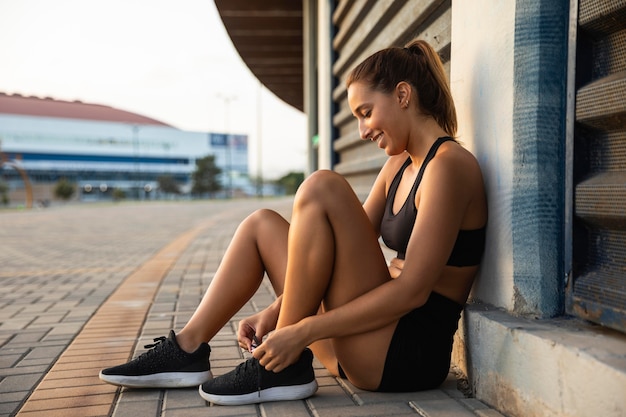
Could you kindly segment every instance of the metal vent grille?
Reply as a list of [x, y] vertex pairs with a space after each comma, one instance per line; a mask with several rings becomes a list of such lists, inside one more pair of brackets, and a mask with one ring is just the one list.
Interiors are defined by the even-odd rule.
[[577, 43], [576, 82], [576, 119], [574, 131], [574, 200], [572, 278], [568, 281], [567, 297], [568, 312], [589, 320], [626, 332], [626, 0], [580, 0]]
[[626, 171], [626, 146], [623, 145], [626, 143], [626, 132], [620, 131], [603, 134], [596, 134], [598, 140], [593, 145], [590, 150], [590, 171], [597, 172], [601, 170], [610, 171]]

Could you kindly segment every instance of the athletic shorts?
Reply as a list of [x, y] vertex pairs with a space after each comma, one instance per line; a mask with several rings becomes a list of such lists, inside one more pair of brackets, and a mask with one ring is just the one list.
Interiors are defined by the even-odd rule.
[[[387, 354], [381, 382], [377, 390], [381, 392], [411, 392], [436, 388], [445, 380], [449, 372], [453, 338], [458, 326], [458, 322], [463, 306], [437, 293], [432, 292], [425, 305], [415, 309], [408, 313], [400, 319], [394, 332]], [[345, 374], [339, 364], [339, 372], [341, 377], [345, 378]]]

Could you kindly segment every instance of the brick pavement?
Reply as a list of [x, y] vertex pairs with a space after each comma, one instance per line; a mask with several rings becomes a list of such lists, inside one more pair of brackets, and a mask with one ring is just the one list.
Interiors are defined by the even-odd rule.
[[[308, 400], [235, 407], [210, 406], [197, 395], [197, 389], [160, 390], [120, 389], [100, 382], [96, 374], [103, 367], [122, 362], [140, 352], [143, 346], [172, 328], [180, 329], [193, 312], [209, 282], [239, 221], [256, 208], [267, 206], [289, 216], [290, 199], [207, 202], [136, 203], [55, 207], [46, 210], [25, 212], [0, 212], [0, 391], [0, 416], [113, 416], [117, 417], [166, 416], [380, 416], [469, 416], [495, 417], [501, 415], [473, 398], [466, 398], [457, 388], [457, 381], [452, 373], [440, 389], [410, 394], [381, 394], [358, 390], [350, 384], [332, 377], [319, 363], [315, 362], [319, 391]], [[237, 345], [235, 335], [236, 323], [240, 318], [263, 308], [273, 301], [274, 295], [268, 282], [264, 282], [257, 294], [211, 342], [211, 366], [216, 375], [226, 372], [242, 361], [245, 355]]]

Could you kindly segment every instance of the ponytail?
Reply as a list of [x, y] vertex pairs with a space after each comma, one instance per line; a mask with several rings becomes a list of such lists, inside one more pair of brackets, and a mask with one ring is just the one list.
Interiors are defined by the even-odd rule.
[[352, 70], [346, 81], [347, 88], [354, 82], [361, 81], [367, 82], [371, 88], [389, 94], [393, 92], [398, 83], [404, 81], [410, 84], [415, 90], [417, 94], [419, 107], [422, 112], [433, 117], [447, 134], [454, 137], [457, 129], [456, 111], [443, 65], [438, 55], [428, 43], [422, 40], [413, 40], [403, 48], [393, 47], [382, 50], [373, 54]]

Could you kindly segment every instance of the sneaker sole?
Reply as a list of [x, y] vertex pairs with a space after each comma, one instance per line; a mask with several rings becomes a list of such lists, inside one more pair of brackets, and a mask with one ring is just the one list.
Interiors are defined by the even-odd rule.
[[217, 395], [208, 393], [203, 391], [202, 386], [199, 387], [199, 393], [202, 398], [211, 403], [221, 405], [242, 405], [251, 404], [274, 401], [283, 401], [304, 399], [310, 397], [316, 392], [318, 387], [317, 383], [314, 379], [312, 382], [300, 385], [275, 387], [253, 392], [253, 393], [238, 395]]
[[115, 375], [107, 375], [100, 372], [99, 377], [102, 381], [115, 385], [136, 388], [175, 388], [192, 387], [200, 385], [212, 379], [213, 377], [211, 370], [202, 372], [178, 372], [162, 373], [139, 376]]

